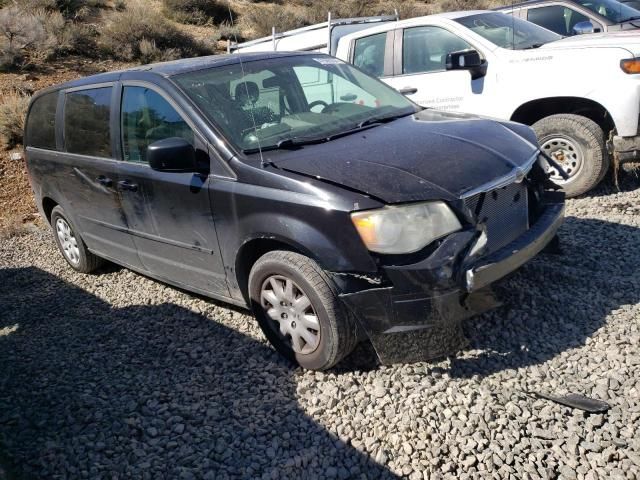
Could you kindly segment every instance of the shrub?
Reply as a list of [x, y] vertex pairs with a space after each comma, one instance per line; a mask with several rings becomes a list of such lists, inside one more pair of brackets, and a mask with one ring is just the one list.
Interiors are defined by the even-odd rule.
[[7, 240], [14, 237], [19, 237], [24, 235], [29, 232], [29, 228], [25, 224], [21, 215], [9, 214], [8, 218], [5, 219], [4, 222], [0, 223], [0, 240]]
[[[163, 16], [159, 13], [151, 9], [141, 1], [129, 3], [127, 9], [121, 12], [115, 11], [109, 17], [102, 31], [100, 42], [105, 51], [114, 58], [127, 61], [148, 59], [149, 54], [153, 49], [154, 55], [167, 55], [173, 58], [195, 56], [211, 52], [206, 47], [198, 42], [192, 37], [182, 32]], [[144, 45], [145, 53], [141, 52], [141, 45]], [[143, 40], [151, 43], [142, 44]], [[159, 54], [158, 51], [167, 53]], [[153, 43], [153, 48], [149, 45]]]
[[138, 48], [140, 52], [140, 56], [139, 58], [140, 62], [144, 64], [156, 62], [174, 60], [179, 58], [179, 52], [175, 49], [168, 49], [162, 50], [157, 47], [154, 41], [144, 39], [140, 41]]
[[261, 5], [257, 4], [246, 10], [240, 19], [243, 31], [251, 32], [250, 36], [255, 37], [269, 36], [272, 32], [272, 27], [276, 27], [277, 31], [281, 32], [307, 25], [311, 23], [304, 9], [297, 9], [294, 7], [269, 4]]
[[0, 101], [0, 142], [4, 148], [8, 149], [22, 143], [24, 130], [24, 125], [26, 113], [30, 100], [29, 96], [19, 94], [14, 92], [3, 95]]
[[51, 50], [54, 46], [51, 42], [42, 20], [39, 16], [24, 11], [18, 7], [12, 6], [0, 10], [0, 69], [6, 69], [23, 66], [29, 62], [29, 56]]
[[223, 40], [231, 40], [235, 42], [240, 42], [244, 40], [241, 29], [238, 26], [227, 23], [223, 23], [217, 27], [212, 37], [212, 41], [215, 42]]
[[190, 23], [203, 25], [209, 23], [219, 23], [230, 18], [229, 11], [228, 0], [163, 0], [165, 14], [176, 21], [183, 23]]

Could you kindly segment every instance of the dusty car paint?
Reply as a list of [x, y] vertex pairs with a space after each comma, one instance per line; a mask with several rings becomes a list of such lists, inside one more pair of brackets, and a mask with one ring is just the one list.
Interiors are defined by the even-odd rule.
[[[113, 86], [111, 129], [114, 159], [104, 160], [27, 147], [28, 166], [36, 200], [43, 216], [48, 217], [53, 204], [61, 204], [95, 253], [144, 274], [179, 287], [242, 306], [248, 306], [247, 281], [250, 266], [261, 254], [274, 249], [293, 249], [315, 260], [332, 277], [343, 301], [356, 316], [362, 336], [370, 339], [383, 362], [432, 358], [458, 349], [462, 338], [459, 322], [494, 305], [486, 284], [511, 272], [537, 253], [553, 238], [563, 218], [564, 199], [547, 180], [539, 163], [535, 136], [527, 127], [456, 114], [425, 111], [322, 144], [244, 155], [222, 136], [172, 80], [170, 76], [238, 61], [238, 56], [182, 61], [83, 79], [42, 92], [60, 91], [58, 118], [62, 115], [64, 92], [100, 83]], [[161, 92], [189, 122], [196, 135], [196, 149], [201, 171], [176, 174], [156, 171], [123, 161], [118, 118], [122, 85], [144, 85]], [[417, 254], [391, 257], [369, 253], [356, 231], [349, 213], [393, 204], [436, 199], [447, 201], [463, 223], [463, 230], [441, 239]], [[474, 250], [487, 227], [469, 205], [465, 196], [482, 198], [503, 185], [505, 179], [525, 189], [531, 227], [524, 235], [489, 254], [481, 247]], [[284, 57], [290, 54], [244, 55], [244, 61]], [[63, 149], [64, 131], [57, 127], [57, 148]], [[470, 281], [468, 271], [477, 272], [477, 284]]]

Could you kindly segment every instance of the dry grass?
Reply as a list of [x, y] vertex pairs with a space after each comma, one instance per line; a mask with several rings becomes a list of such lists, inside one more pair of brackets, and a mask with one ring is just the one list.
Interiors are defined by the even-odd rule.
[[10, 238], [24, 235], [29, 232], [30, 228], [28, 224], [23, 221], [23, 217], [20, 215], [11, 215], [3, 220], [0, 224], [0, 240], [5, 240]]
[[221, 23], [229, 19], [229, 5], [227, 0], [163, 0], [164, 11], [167, 16], [179, 22], [201, 25]]
[[148, 62], [166, 60], [172, 58], [197, 56], [211, 52], [208, 48], [178, 28], [158, 11], [150, 8], [144, 1], [130, 1], [124, 11], [115, 11], [110, 14], [102, 31], [99, 42], [106, 53], [119, 60], [130, 61], [136, 60]]
[[15, 92], [11, 92], [2, 96], [0, 103], [0, 144], [4, 149], [12, 148], [22, 143], [24, 128], [25, 117], [30, 97]]

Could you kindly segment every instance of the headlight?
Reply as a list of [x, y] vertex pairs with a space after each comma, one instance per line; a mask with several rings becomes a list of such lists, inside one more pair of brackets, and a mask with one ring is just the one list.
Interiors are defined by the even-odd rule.
[[352, 220], [361, 238], [370, 251], [386, 254], [405, 254], [417, 252], [432, 242], [446, 235], [461, 229], [461, 224], [447, 205], [443, 202], [439, 201], [398, 206], [390, 206], [379, 209], [351, 213]]
[[640, 73], [640, 58], [633, 58], [631, 59], [621, 60], [620, 64], [621, 68], [625, 73], [630, 74], [636, 74]]

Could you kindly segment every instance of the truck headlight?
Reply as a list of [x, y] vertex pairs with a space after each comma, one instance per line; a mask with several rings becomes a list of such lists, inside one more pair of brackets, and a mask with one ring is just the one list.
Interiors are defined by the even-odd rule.
[[453, 212], [444, 202], [438, 201], [396, 206], [388, 206], [380, 209], [355, 212], [351, 213], [352, 220], [359, 234], [369, 251], [385, 254], [405, 254], [417, 252], [432, 242], [444, 236], [461, 229], [461, 224]]
[[630, 74], [640, 74], [640, 58], [633, 58], [629, 59], [621, 60], [620, 64], [621, 68], [625, 73]]

